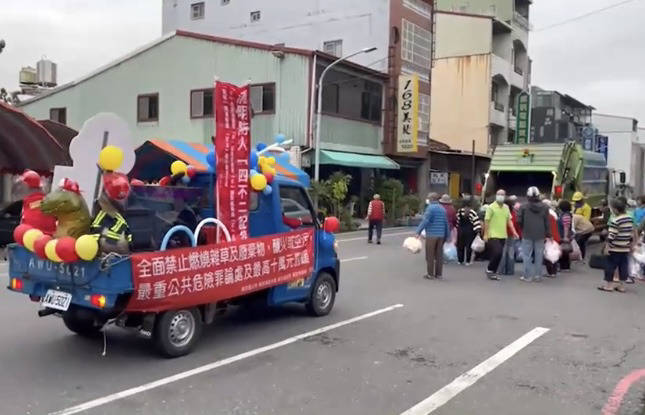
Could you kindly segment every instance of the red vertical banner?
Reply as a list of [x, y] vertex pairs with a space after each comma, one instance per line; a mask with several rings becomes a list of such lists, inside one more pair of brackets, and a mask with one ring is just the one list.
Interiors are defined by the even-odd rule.
[[249, 236], [249, 224], [248, 220], [249, 208], [249, 194], [250, 190], [249, 179], [250, 135], [250, 86], [238, 87], [228, 83], [216, 82], [214, 98], [216, 119], [216, 133], [214, 142], [217, 160], [216, 169], [216, 185], [215, 189], [218, 219], [227, 227], [233, 240], [246, 240]]

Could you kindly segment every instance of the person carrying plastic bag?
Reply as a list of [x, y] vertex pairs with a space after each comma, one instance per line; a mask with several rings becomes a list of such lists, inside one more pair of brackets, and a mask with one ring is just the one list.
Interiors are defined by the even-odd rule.
[[445, 241], [449, 240], [450, 236], [450, 228], [445, 210], [438, 202], [439, 198], [438, 194], [433, 192], [428, 195], [428, 199], [429, 203], [425, 211], [422, 221], [416, 229], [417, 238], [421, 240], [421, 233], [425, 230], [427, 271], [424, 277], [428, 279], [441, 279], [443, 268], [443, 246]]
[[[456, 245], [458, 261], [460, 265], [471, 265], [473, 260], [473, 252], [472, 245], [477, 237], [483, 246], [484, 243], [480, 236], [481, 230], [481, 222], [477, 213], [472, 208], [472, 197], [463, 198], [462, 206], [457, 212], [457, 245]], [[482, 253], [483, 249], [477, 251]]]
[[540, 193], [537, 187], [531, 186], [527, 191], [527, 196], [528, 200], [520, 209], [518, 216], [518, 221], [522, 234], [522, 246], [524, 274], [520, 279], [526, 282], [539, 282], [542, 278], [542, 268], [545, 239], [551, 240], [551, 233], [549, 219], [549, 209], [540, 199]]
[[484, 239], [486, 241], [489, 255], [489, 263], [486, 269], [486, 276], [491, 280], [497, 281], [501, 279], [498, 275], [498, 270], [503, 254], [504, 247], [510, 231], [513, 238], [518, 236], [512, 221], [510, 209], [505, 203], [506, 193], [503, 189], [499, 189], [496, 193], [496, 197], [495, 202], [491, 203], [486, 210], [485, 218]]

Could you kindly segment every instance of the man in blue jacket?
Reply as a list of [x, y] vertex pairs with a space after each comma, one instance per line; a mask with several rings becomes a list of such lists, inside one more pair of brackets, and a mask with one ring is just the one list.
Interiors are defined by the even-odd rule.
[[450, 229], [445, 209], [438, 203], [439, 197], [437, 193], [430, 193], [428, 196], [428, 205], [425, 211], [423, 219], [416, 231], [417, 236], [420, 240], [422, 231], [425, 230], [426, 246], [427, 273], [423, 276], [428, 279], [442, 279], [443, 257], [443, 244], [450, 236]]

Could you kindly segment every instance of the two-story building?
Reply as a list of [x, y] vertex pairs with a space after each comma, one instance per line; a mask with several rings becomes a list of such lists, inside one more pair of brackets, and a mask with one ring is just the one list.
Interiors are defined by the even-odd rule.
[[[322, 70], [336, 58], [322, 52], [236, 40], [177, 30], [107, 65], [84, 77], [21, 104], [23, 110], [36, 118], [50, 118], [80, 130], [85, 120], [100, 112], [113, 112], [126, 120], [139, 144], [150, 138], [183, 140], [189, 142], [210, 143], [215, 131], [213, 112], [213, 87], [215, 78], [237, 84], [250, 83], [252, 111], [252, 142], [271, 142], [277, 133], [286, 134], [302, 151], [304, 160], [311, 160], [315, 109], [315, 84]], [[376, 169], [398, 169], [399, 165], [383, 155], [384, 127], [383, 106], [387, 74], [348, 61], [335, 67], [326, 77], [323, 97], [321, 131], [321, 163], [325, 165], [350, 165], [369, 175]]]

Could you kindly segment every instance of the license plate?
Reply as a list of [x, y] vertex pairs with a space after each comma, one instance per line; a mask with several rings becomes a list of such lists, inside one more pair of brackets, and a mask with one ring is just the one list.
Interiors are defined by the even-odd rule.
[[69, 308], [72, 298], [72, 294], [51, 289], [49, 289], [43, 298], [41, 303], [44, 307], [51, 308], [63, 311], [65, 311]]

